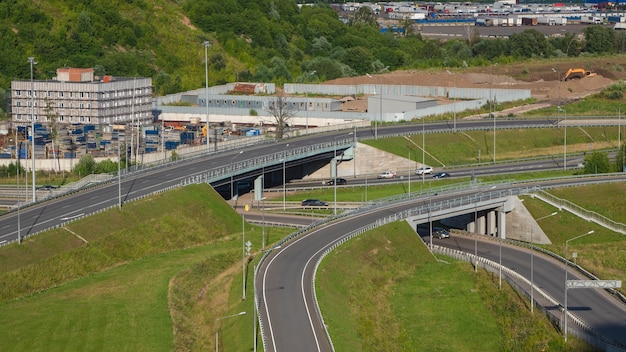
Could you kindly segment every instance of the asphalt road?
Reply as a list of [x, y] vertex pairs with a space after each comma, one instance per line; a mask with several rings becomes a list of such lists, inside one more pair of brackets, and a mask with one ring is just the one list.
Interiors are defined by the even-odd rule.
[[[313, 231], [281, 246], [281, 248], [271, 253], [259, 268], [259, 273], [256, 278], [256, 284], [260, 318], [264, 327], [266, 351], [331, 351], [330, 345], [323, 328], [323, 320], [316, 308], [313, 293], [313, 280], [315, 265], [324, 251], [340, 241], [351, 231], [372, 223], [378, 219], [415, 207], [419, 203], [423, 203], [425, 199], [413, 199], [352, 215]], [[626, 337], [622, 335], [626, 328], [626, 308], [599, 289], [570, 290], [568, 297], [569, 312], [583, 319], [595, 330], [626, 345]], [[564, 265], [553, 260], [543, 258], [537, 255], [534, 264], [534, 283], [561, 303], [564, 299]], [[502, 263], [530, 279], [530, 256], [528, 251], [514, 247], [502, 246]], [[475, 241], [455, 236], [449, 239], [435, 240], [435, 244], [444, 245], [474, 254]], [[478, 247], [478, 255], [499, 262], [499, 245], [481, 241]], [[433, 202], [456, 197], [455, 193], [431, 197]], [[570, 184], [576, 181], [567, 181], [562, 184]], [[571, 273], [570, 280], [578, 275]], [[556, 182], [545, 186], [557, 186]]]
[[[344, 233], [370, 222], [375, 218], [394, 213], [411, 206], [410, 201], [391, 205], [371, 213], [352, 216], [315, 231], [316, 236], [307, 236], [292, 242], [276, 253], [276, 259], [265, 263], [270, 269], [260, 279], [267, 289], [259, 292], [269, 304], [263, 306], [261, 317], [265, 324], [272, 327], [272, 336], [266, 342], [272, 346], [296, 346], [296, 348], [279, 349], [289, 351], [294, 350], [307, 351], [319, 346], [319, 350], [326, 350], [328, 341], [324, 342], [323, 331], [319, 330], [320, 322], [311, 300], [310, 289], [305, 289], [303, 283], [311, 283], [314, 254], [319, 256], [319, 251]], [[163, 189], [180, 184], [181, 181], [204, 173], [269, 155], [315, 144], [333, 142], [335, 137], [347, 133], [343, 131], [331, 134], [318, 135], [246, 148], [241, 154], [239, 150], [215, 154], [134, 174], [123, 178], [120, 185], [122, 202], [126, 202]], [[56, 226], [70, 219], [92, 213], [118, 204], [118, 183], [113, 182], [25, 208], [0, 216], [0, 242], [16, 240], [18, 231], [23, 236]], [[424, 125], [418, 124], [378, 128], [379, 135], [389, 135], [439, 131], [452, 129], [451, 122]], [[555, 121], [547, 119], [534, 121], [516, 120], [498, 120], [498, 128], [515, 128], [529, 125], [552, 126]], [[492, 129], [492, 120], [457, 121], [457, 129], [470, 128]], [[371, 128], [357, 131], [357, 138], [371, 138], [375, 132]]]

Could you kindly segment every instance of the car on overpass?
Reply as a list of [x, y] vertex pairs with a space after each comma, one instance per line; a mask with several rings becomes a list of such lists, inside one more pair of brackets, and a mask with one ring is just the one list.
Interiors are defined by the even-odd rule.
[[377, 178], [380, 179], [386, 179], [395, 178], [396, 176], [396, 172], [394, 171], [386, 171], [380, 174], [379, 174]]
[[318, 199], [306, 199], [301, 202], [301, 206], [306, 207], [311, 207], [316, 206], [314, 207], [324, 206], [328, 206], [328, 203], [320, 200]]

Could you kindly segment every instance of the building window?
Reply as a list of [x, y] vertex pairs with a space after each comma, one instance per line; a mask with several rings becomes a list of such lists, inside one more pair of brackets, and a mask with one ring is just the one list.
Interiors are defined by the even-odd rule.
[[63, 91], [59, 91], [58, 93], [58, 97], [64, 97], [64, 92]]
[[16, 90], [15, 92], [16, 96], [21, 96], [21, 91], [20, 90]]

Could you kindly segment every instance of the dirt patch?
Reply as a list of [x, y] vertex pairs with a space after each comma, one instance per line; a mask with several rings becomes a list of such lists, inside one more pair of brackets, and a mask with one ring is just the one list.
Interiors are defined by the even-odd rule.
[[[496, 65], [489, 67], [465, 69], [433, 70], [408, 70], [398, 71], [372, 76], [374, 80], [366, 76], [343, 78], [329, 81], [324, 84], [341, 84], [345, 85], [368, 84], [379, 84], [416, 85], [473, 88], [496, 88], [529, 89], [533, 98], [551, 105], [570, 102], [598, 92], [619, 80], [626, 80], [625, 63], [619, 58], [606, 58], [604, 59], [592, 59], [539, 63], [524, 63], [512, 65]], [[565, 81], [561, 81], [558, 77], [563, 77], [568, 69], [578, 67], [595, 72], [596, 76]], [[358, 100], [345, 105], [350, 110], [362, 111], [367, 102]]]

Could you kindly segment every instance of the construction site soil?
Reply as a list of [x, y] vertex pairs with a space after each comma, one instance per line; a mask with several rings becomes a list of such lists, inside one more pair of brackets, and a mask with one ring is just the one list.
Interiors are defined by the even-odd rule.
[[[598, 92], [615, 83], [626, 79], [626, 62], [623, 56], [609, 58], [578, 58], [574, 60], [536, 62], [505, 65], [493, 65], [488, 67], [440, 70], [408, 70], [398, 71], [382, 74], [372, 75], [374, 81], [367, 76], [344, 78], [329, 81], [324, 84], [342, 84], [346, 85], [365, 84], [375, 84], [412, 85], [474, 88], [496, 88], [529, 89], [532, 97], [538, 101], [534, 106], [542, 107], [548, 105], [566, 104]], [[569, 68], [583, 68], [597, 74], [592, 76], [564, 81], [560, 80]], [[365, 111], [367, 108], [366, 99], [359, 99], [346, 105], [344, 109]]]

